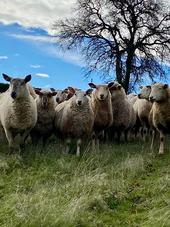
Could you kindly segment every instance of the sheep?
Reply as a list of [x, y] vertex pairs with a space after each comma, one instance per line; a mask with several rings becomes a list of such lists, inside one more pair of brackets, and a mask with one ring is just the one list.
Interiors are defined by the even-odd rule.
[[138, 95], [134, 93], [129, 93], [131, 94], [127, 95], [127, 98], [132, 105], [135, 103], [138, 97]]
[[93, 151], [95, 146], [95, 141], [97, 145], [97, 149], [99, 149], [99, 140], [101, 135], [104, 131], [105, 130], [111, 126], [113, 121], [112, 109], [111, 100], [111, 95], [109, 89], [113, 86], [114, 82], [112, 82], [107, 85], [96, 85], [93, 83], [89, 83], [89, 86], [94, 89], [96, 89], [92, 92], [91, 96], [91, 100], [92, 106], [94, 113], [95, 118], [94, 123], [94, 130], [93, 147]]
[[121, 133], [124, 132], [125, 136], [125, 140], [127, 141], [127, 137], [128, 131], [132, 129], [134, 127], [136, 120], [136, 116], [132, 105], [129, 100], [128, 100], [124, 89], [119, 83], [115, 82], [113, 86], [110, 88], [111, 96], [112, 107], [113, 121], [111, 128], [111, 132], [115, 133], [116, 131], [117, 135], [118, 142], [120, 142]]
[[77, 144], [76, 155], [79, 156], [80, 154], [80, 148], [82, 141], [83, 137], [84, 138], [90, 137], [92, 132], [94, 121], [94, 113], [91, 104], [90, 99], [88, 96], [88, 91], [84, 92], [85, 91], [77, 91], [73, 88], [69, 86], [69, 90], [73, 95], [69, 100], [65, 101], [55, 107], [55, 124], [56, 132], [59, 137], [59, 134], [62, 138], [66, 139], [66, 153], [68, 153], [71, 140], [75, 138], [77, 140]]
[[166, 134], [170, 134], [170, 90], [168, 84], [157, 83], [151, 86], [151, 92], [149, 96], [149, 100], [153, 102], [152, 113], [152, 119], [154, 127], [156, 128], [160, 135], [160, 141], [159, 154], [164, 154], [165, 147], [164, 149], [165, 142], [165, 138]]
[[52, 88], [51, 89], [52, 92], [56, 92], [56, 94], [54, 98], [56, 102], [57, 105], [61, 103], [67, 99], [68, 93], [68, 89], [60, 90], [59, 89], [55, 90], [56, 89]]
[[30, 95], [29, 88], [27, 83], [31, 80], [31, 75], [26, 76], [24, 79], [16, 78], [12, 78], [6, 74], [2, 74], [4, 78], [6, 81], [10, 82], [10, 84], [9, 88], [3, 95], [3, 96], [0, 101], [0, 121], [4, 129], [9, 145], [9, 153], [13, 153], [15, 151], [20, 150], [21, 147], [24, 143], [31, 130], [35, 125], [37, 120], [37, 109], [35, 99]]
[[55, 101], [53, 97], [55, 96], [57, 92], [53, 92], [46, 90], [35, 90], [35, 91], [38, 96], [36, 99], [37, 109], [37, 115], [38, 113], [37, 121], [35, 127], [31, 130], [30, 134], [33, 142], [37, 142], [38, 139], [42, 138], [43, 142], [43, 145], [45, 145], [47, 139], [51, 136], [54, 131], [54, 125], [55, 109], [55, 105], [56, 107]]
[[152, 107], [152, 103], [149, 100], [149, 95], [151, 90], [151, 86], [144, 86], [140, 87], [140, 94], [139, 92], [138, 98], [134, 104], [134, 108], [137, 115], [139, 119], [142, 129], [142, 136], [145, 141], [146, 133], [151, 127], [151, 123], [150, 112]]

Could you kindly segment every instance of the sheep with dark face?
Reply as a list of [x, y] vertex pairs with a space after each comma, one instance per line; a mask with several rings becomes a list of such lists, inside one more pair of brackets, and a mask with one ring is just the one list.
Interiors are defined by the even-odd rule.
[[112, 125], [113, 119], [112, 111], [111, 96], [109, 89], [113, 86], [114, 82], [112, 82], [107, 85], [96, 85], [93, 83], [89, 83], [89, 86], [94, 89], [94, 90], [91, 95], [91, 101], [95, 119], [94, 120], [94, 139], [93, 144], [95, 141], [97, 145], [97, 149], [99, 149], [99, 140], [104, 130], [108, 128]]
[[85, 138], [91, 137], [94, 121], [94, 115], [91, 104], [90, 99], [88, 96], [88, 91], [86, 92], [81, 91], [77, 91], [76, 92], [74, 88], [69, 87], [69, 91], [71, 92], [73, 96], [68, 100], [63, 102], [55, 107], [55, 125], [57, 134], [66, 140], [67, 147], [66, 148], [66, 153], [70, 152], [69, 151], [69, 147], [72, 139], [76, 139], [77, 141], [77, 148], [76, 153], [78, 157], [80, 154], [80, 148], [82, 141], [82, 139], [87, 139]]
[[12, 78], [5, 74], [3, 74], [4, 79], [10, 83], [9, 89], [3, 94], [3, 96], [0, 101], [0, 120], [3, 127], [9, 144], [9, 148], [10, 152], [11, 153], [18, 150], [20, 151], [20, 147], [24, 144], [25, 140], [29, 134], [31, 130], [35, 125], [37, 120], [37, 109], [35, 100], [30, 94], [29, 87], [27, 83], [31, 80], [31, 75], [26, 76], [24, 79], [16, 78]]
[[38, 139], [42, 138], [44, 146], [45, 144], [47, 139], [51, 136], [54, 131], [54, 125], [55, 109], [56, 105], [55, 102], [54, 97], [56, 94], [56, 92], [52, 92], [47, 90], [35, 90], [35, 91], [38, 96], [36, 99], [37, 109], [38, 118], [37, 116], [37, 122], [35, 126], [32, 130], [30, 134], [33, 141], [33, 142], [37, 142]]
[[165, 149], [164, 147], [165, 139], [166, 134], [170, 134], [170, 90], [168, 85], [167, 84], [157, 83], [151, 86], [151, 92], [149, 96], [149, 99], [153, 102], [152, 113], [152, 119], [154, 127], [156, 128], [160, 135], [160, 141], [159, 154], [163, 154]]

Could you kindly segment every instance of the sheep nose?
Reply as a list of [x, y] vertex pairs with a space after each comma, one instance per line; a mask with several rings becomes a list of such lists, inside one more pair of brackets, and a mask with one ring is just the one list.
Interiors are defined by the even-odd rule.
[[104, 95], [102, 93], [100, 96], [101, 99], [104, 99]]
[[79, 100], [78, 103], [79, 107], [82, 103], [82, 101]]
[[138, 94], [138, 98], [140, 99], [141, 98], [141, 94]]
[[155, 100], [154, 99], [153, 96], [150, 96], [149, 99], [151, 102]]
[[11, 95], [11, 96], [14, 100], [16, 97], [16, 92], [12, 92]]

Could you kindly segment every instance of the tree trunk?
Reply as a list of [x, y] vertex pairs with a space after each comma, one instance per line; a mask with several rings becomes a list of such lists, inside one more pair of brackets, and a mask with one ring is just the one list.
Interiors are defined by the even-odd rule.
[[126, 72], [125, 77], [123, 82], [123, 86], [125, 90], [126, 93], [128, 93], [130, 80], [130, 76], [132, 67], [133, 53], [134, 52], [130, 52], [128, 55], [126, 62]]
[[122, 84], [122, 71], [121, 60], [121, 56], [119, 53], [116, 57], [116, 79], [118, 83]]

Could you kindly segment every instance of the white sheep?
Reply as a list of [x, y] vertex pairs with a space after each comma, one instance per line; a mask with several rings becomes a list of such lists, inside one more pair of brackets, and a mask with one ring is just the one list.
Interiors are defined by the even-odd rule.
[[93, 83], [89, 83], [89, 86], [94, 89], [96, 89], [92, 92], [91, 96], [91, 100], [92, 106], [94, 113], [95, 118], [94, 123], [94, 133], [93, 148], [94, 150], [95, 143], [95, 141], [97, 145], [97, 149], [99, 149], [99, 142], [101, 135], [103, 135], [104, 130], [105, 130], [111, 126], [113, 121], [112, 108], [111, 99], [111, 95], [109, 89], [113, 86], [114, 82], [112, 82], [107, 85], [96, 85]]
[[122, 132], [124, 132], [125, 136], [125, 140], [127, 140], [127, 135], [129, 131], [130, 130], [134, 127], [136, 120], [136, 116], [132, 105], [128, 99], [124, 89], [119, 83], [115, 82], [113, 86], [110, 88], [111, 96], [112, 107], [113, 121], [111, 128], [111, 130], [113, 133], [117, 133], [117, 139], [119, 143]]
[[56, 104], [54, 98], [54, 97], [56, 94], [56, 92], [52, 92], [47, 90], [42, 90], [36, 90], [35, 91], [37, 95], [36, 101], [37, 107], [37, 121], [35, 127], [31, 130], [30, 134], [33, 142], [37, 142], [38, 139], [42, 138], [43, 142], [43, 145], [45, 145], [47, 139], [51, 136], [54, 131], [54, 124], [55, 110]]
[[31, 79], [31, 75], [26, 76], [24, 79], [14, 78], [12, 78], [5, 74], [3, 74], [4, 79], [9, 82], [10, 82], [10, 86], [8, 90], [4, 93], [2, 98], [0, 100], [0, 120], [5, 132], [9, 145], [9, 152], [11, 153], [18, 150], [20, 151], [20, 147], [24, 144], [25, 140], [29, 134], [30, 130], [35, 126], [37, 119], [37, 110], [36, 103], [34, 99], [30, 94], [28, 84], [27, 84]]
[[60, 104], [56, 106], [55, 111], [56, 112], [55, 117], [55, 125], [58, 136], [59, 135], [64, 139], [66, 139], [66, 153], [68, 153], [71, 140], [75, 138], [77, 141], [77, 148], [76, 153], [78, 157], [80, 154], [80, 148], [82, 141], [82, 139], [87, 138], [91, 136], [94, 122], [94, 112], [93, 112], [91, 104], [90, 99], [88, 96], [88, 91], [85, 92], [81, 91], [74, 91], [76, 90], [70, 87], [69, 88], [70, 92], [75, 95], [73, 95], [68, 101], [65, 101]]
[[166, 134], [170, 134], [170, 90], [168, 84], [157, 83], [151, 86], [151, 92], [149, 98], [153, 103], [152, 112], [152, 119], [154, 127], [156, 128], [160, 135], [160, 141], [159, 154], [163, 154], [165, 149], [164, 146], [165, 142], [165, 138]]

